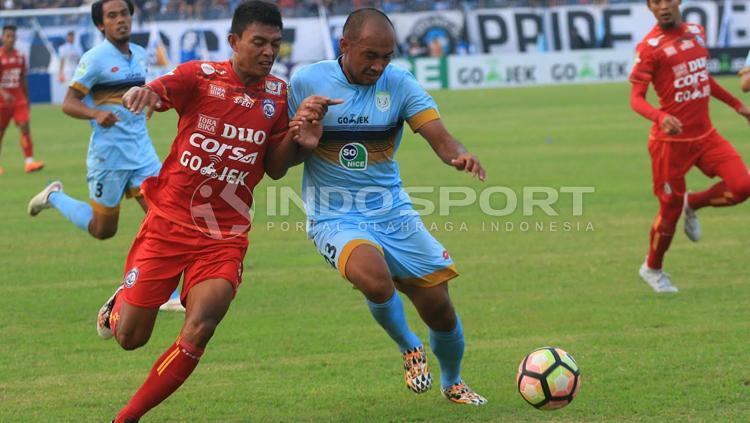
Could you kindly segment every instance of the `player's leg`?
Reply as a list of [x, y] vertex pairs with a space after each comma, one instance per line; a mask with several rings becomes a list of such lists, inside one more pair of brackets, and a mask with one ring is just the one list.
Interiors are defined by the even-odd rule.
[[219, 279], [203, 281], [188, 292], [185, 322], [178, 338], [161, 356], [154, 364], [145, 381], [123, 409], [118, 414], [114, 422], [124, 422], [130, 419], [136, 421], [151, 409], [168, 397], [179, 388], [195, 369], [203, 353], [217, 326], [226, 313], [233, 298], [233, 287], [230, 281]]
[[408, 216], [393, 222], [391, 226], [402, 228], [400, 231], [388, 234], [382, 233], [378, 235], [384, 247], [386, 260], [399, 290], [406, 294], [414, 305], [423, 321], [428, 325], [431, 349], [439, 361], [441, 372], [441, 390], [446, 398], [454, 402], [462, 404], [482, 405], [486, 403], [486, 399], [469, 388], [461, 379], [460, 372], [464, 351], [464, 335], [460, 319], [456, 313], [449, 295], [447, 281], [457, 276], [454, 263], [445, 249], [424, 227], [418, 217]]
[[711, 148], [706, 151], [697, 164], [700, 169], [709, 177], [719, 176], [722, 180], [707, 190], [689, 194], [688, 199], [689, 207], [693, 210], [698, 210], [705, 207], [723, 207], [736, 205], [745, 201], [750, 195], [750, 175], [747, 167], [741, 157], [730, 143], [717, 134]]
[[14, 120], [16, 123], [20, 133], [20, 144], [22, 148], [25, 160], [25, 173], [33, 172], [41, 170], [44, 166], [44, 163], [40, 161], [35, 161], [33, 157], [33, 145], [30, 127], [29, 105], [27, 103], [23, 105], [20, 105], [14, 109]]
[[97, 318], [97, 331], [101, 337], [106, 339], [114, 337], [123, 349], [132, 350], [144, 345], [149, 340], [158, 311], [159, 305], [166, 301], [177, 285], [190, 257], [190, 242], [180, 237], [182, 227], [175, 231], [172, 223], [149, 213], [145, 218], [128, 254], [122, 284], [115, 293], [100, 309]]
[[200, 259], [192, 264], [185, 270], [183, 294], [186, 305], [186, 318], [177, 341], [156, 361], [145, 381], [128, 403], [120, 412], [115, 421], [119, 422], [131, 419], [135, 421], [178, 389], [194, 370], [216, 328], [226, 313], [241, 281], [242, 262], [247, 246], [246, 239], [234, 239], [216, 243], [208, 242], [204, 248], [194, 248]]
[[[10, 121], [12, 114], [12, 109], [8, 107], [0, 107], [0, 153], [2, 150], [2, 142], [4, 137], [5, 131]], [[4, 172], [3, 168], [0, 165], [0, 174], [1, 176]]]
[[408, 388], [417, 393], [421, 393], [430, 389], [432, 380], [429, 371], [422, 341], [411, 331], [406, 320], [402, 300], [396, 291], [381, 248], [365, 228], [359, 228], [360, 225], [337, 221], [329, 223], [317, 223], [311, 228], [310, 235], [319, 251], [330, 265], [338, 270], [342, 276], [348, 280], [363, 293], [372, 316], [398, 346], [404, 360], [405, 380]]
[[639, 275], [657, 293], [667, 293], [678, 292], [677, 288], [672, 285], [670, 275], [662, 270], [664, 257], [672, 242], [678, 221], [683, 211], [686, 188], [685, 175], [697, 160], [700, 155], [701, 145], [697, 143], [676, 143], [651, 141], [649, 147], [652, 163], [653, 185], [653, 191], [659, 202], [659, 211], [651, 227], [649, 235], [649, 248], [647, 257], [639, 270]]

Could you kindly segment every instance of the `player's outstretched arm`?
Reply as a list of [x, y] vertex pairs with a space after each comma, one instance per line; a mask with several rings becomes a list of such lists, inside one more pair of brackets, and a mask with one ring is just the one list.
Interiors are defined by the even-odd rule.
[[478, 177], [480, 181], [484, 181], [486, 176], [485, 171], [481, 165], [478, 157], [472, 154], [457, 140], [447, 131], [441, 119], [436, 119], [421, 126], [417, 131], [422, 137], [426, 139], [439, 158], [446, 164], [455, 168], [460, 171], [471, 173], [473, 177]]
[[110, 111], [106, 111], [88, 107], [82, 101], [85, 96], [81, 93], [73, 88], [69, 88], [62, 105], [62, 109], [64, 113], [72, 117], [80, 119], [94, 119], [101, 126], [105, 128], [113, 126], [118, 120], [116, 114]]
[[124, 107], [125, 107], [135, 114], [139, 114], [146, 108], [146, 118], [149, 119], [155, 110], [161, 108], [161, 99], [159, 95], [146, 85], [141, 87], [132, 87], [124, 94], [122, 99]]
[[289, 130], [282, 142], [269, 146], [264, 159], [265, 172], [273, 179], [280, 179], [285, 175], [289, 168], [304, 161], [318, 145], [322, 132], [322, 126], [320, 122], [327, 112], [329, 106], [343, 103], [343, 100], [320, 96], [311, 96], [304, 99], [299, 106], [295, 115], [290, 122]]

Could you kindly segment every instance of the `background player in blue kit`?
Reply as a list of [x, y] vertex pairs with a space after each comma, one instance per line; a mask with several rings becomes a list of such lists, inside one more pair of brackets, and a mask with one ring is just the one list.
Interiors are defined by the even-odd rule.
[[308, 220], [308, 235], [328, 262], [365, 295], [368, 306], [374, 318], [398, 345], [403, 355], [406, 385], [414, 392], [421, 393], [430, 389], [432, 381], [422, 341], [408, 328], [400, 296], [395, 293], [396, 288], [408, 296], [429, 328], [431, 347], [440, 364], [442, 393], [452, 402], [482, 406], [487, 400], [469, 388], [459, 376], [464, 349], [463, 328], [449, 297], [447, 281], [457, 276], [456, 268], [446, 249], [426, 231], [402, 188], [398, 165], [394, 158], [402, 137], [404, 121], [425, 139], [444, 163], [484, 180], [485, 173], [477, 158], [448, 133], [441, 120], [435, 103], [408, 71], [389, 64], [395, 45], [394, 27], [385, 15], [376, 9], [367, 8], [355, 11], [347, 19], [340, 44], [342, 55], [338, 60], [323, 61], [301, 69], [291, 80], [290, 115], [294, 114], [303, 99], [314, 94], [345, 101], [342, 105], [331, 107], [322, 122], [323, 134], [315, 149], [302, 149], [297, 152], [296, 162], [304, 160], [303, 193]]
[[[64, 194], [62, 181], [54, 181], [30, 200], [27, 212], [34, 217], [46, 208], [53, 207], [79, 228], [102, 240], [114, 236], [118, 227], [120, 202], [123, 196], [135, 198], [146, 212], [147, 206], [140, 193], [140, 185], [148, 177], [158, 175], [161, 164], [150, 139], [146, 125], [146, 117], [143, 113], [133, 114], [122, 105], [122, 96], [131, 87], [144, 85], [148, 60], [146, 50], [130, 41], [132, 18], [134, 7], [130, 0], [99, 0], [92, 4], [91, 13], [93, 22], [105, 37], [104, 41], [85, 53], [81, 58], [63, 104], [63, 112], [75, 118], [90, 120], [93, 131], [90, 140], [87, 162], [90, 203], [80, 201]], [[176, 303], [172, 300], [165, 308], [182, 309], [178, 298]]]

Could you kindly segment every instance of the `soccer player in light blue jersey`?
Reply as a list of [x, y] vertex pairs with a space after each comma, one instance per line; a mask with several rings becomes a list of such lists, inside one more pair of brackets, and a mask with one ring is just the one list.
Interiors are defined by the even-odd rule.
[[741, 69], [739, 73], [741, 80], [741, 88], [743, 92], [750, 92], [750, 52], [749, 50], [743, 69]]
[[[131, 0], [98, 0], [92, 4], [92, 20], [105, 37], [104, 41], [84, 54], [81, 58], [63, 104], [63, 112], [75, 118], [89, 120], [93, 129], [89, 145], [87, 162], [90, 202], [86, 203], [65, 195], [61, 181], [54, 181], [30, 200], [27, 211], [32, 217], [51, 206], [78, 227], [97, 239], [104, 240], [114, 236], [118, 228], [120, 202], [123, 196], [136, 198], [143, 210], [147, 211], [147, 205], [140, 193], [140, 185], [148, 177], [158, 175], [161, 165], [148, 133], [144, 113], [134, 114], [122, 105], [122, 95], [131, 87], [145, 85], [147, 54], [143, 48], [130, 42], [132, 18], [134, 6]], [[183, 310], [176, 290], [165, 309]]]
[[447, 282], [459, 274], [446, 249], [426, 230], [403, 189], [395, 156], [400, 143], [405, 122], [425, 139], [444, 163], [484, 180], [485, 173], [478, 159], [447, 131], [440, 118], [436, 104], [407, 70], [389, 64], [395, 45], [394, 28], [386, 15], [376, 9], [368, 8], [355, 11], [348, 17], [340, 43], [342, 55], [338, 60], [322, 61], [302, 69], [291, 79], [290, 115], [294, 114], [303, 99], [313, 94], [343, 100], [344, 104], [331, 106], [322, 122], [324, 133], [315, 147], [297, 150], [295, 162], [304, 161], [303, 194], [308, 221], [308, 235], [327, 262], [364, 294], [371, 314], [398, 346], [402, 354], [406, 386], [417, 394], [430, 390], [432, 380], [423, 343], [409, 328], [397, 289], [409, 297], [429, 329], [430, 346], [440, 365], [440, 381], [443, 395], [454, 403], [483, 405], [487, 400], [468, 387], [461, 378], [460, 370], [464, 349], [463, 328], [450, 299]]

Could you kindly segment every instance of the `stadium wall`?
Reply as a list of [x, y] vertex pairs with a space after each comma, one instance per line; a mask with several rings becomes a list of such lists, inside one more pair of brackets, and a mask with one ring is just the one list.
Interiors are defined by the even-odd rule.
[[[643, 3], [625, 4], [493, 9], [409, 13], [391, 15], [397, 30], [398, 43], [405, 45], [409, 39], [417, 38], [424, 46], [439, 38], [445, 57], [399, 60], [401, 64], [409, 68], [426, 87], [455, 89], [546, 84], [621, 81], [626, 79], [635, 45], [653, 26], [653, 18]], [[230, 20], [144, 23], [133, 28], [133, 41], [147, 47], [153, 57], [158, 56], [155, 49], [161, 49], [166, 61], [172, 65], [193, 59], [224, 60], [231, 54], [225, 39], [230, 25]], [[704, 1], [685, 3], [683, 12], [688, 21], [702, 23], [707, 31], [707, 43], [715, 56], [713, 70], [731, 74], [740, 66], [750, 44], [750, 0], [733, 2], [731, 19], [726, 20], [720, 3]], [[331, 56], [325, 43], [337, 44], [345, 16], [334, 16], [323, 22], [317, 18], [285, 18], [284, 42], [279, 63], [273, 71], [288, 78], [299, 66]], [[38, 102], [60, 102], [66, 89], [57, 82], [55, 57], [42, 48], [40, 38], [29, 28], [19, 30], [19, 47], [30, 52], [32, 70], [40, 74], [32, 76], [32, 97]], [[80, 20], [88, 22], [88, 30], [84, 24], [43, 27], [44, 34], [56, 49], [68, 30], [76, 30], [84, 50], [98, 41], [99, 35], [90, 25], [88, 16], [82, 15]], [[475, 55], [455, 55], [472, 51]], [[730, 28], [722, 36], [721, 28]], [[717, 51], [718, 46], [730, 47]], [[722, 26], [722, 20], [732, 24]], [[45, 77], [45, 71], [53, 74]]]

